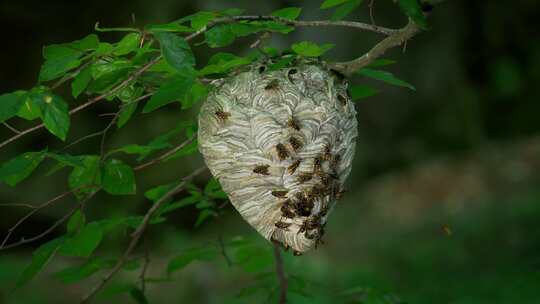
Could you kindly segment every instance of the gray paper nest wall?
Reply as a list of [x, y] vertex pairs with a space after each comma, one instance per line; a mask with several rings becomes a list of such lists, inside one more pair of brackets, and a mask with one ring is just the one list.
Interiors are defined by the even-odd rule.
[[199, 148], [211, 172], [219, 181], [234, 206], [246, 221], [268, 240], [282, 244], [286, 248], [291, 247], [298, 255], [320, 244], [328, 215], [341, 195], [343, 185], [351, 169], [357, 134], [356, 112], [346, 90], [346, 82], [335, 75], [321, 64], [311, 64], [302, 64], [273, 71], [265, 71], [265, 65], [253, 64], [248, 70], [215, 82], [215, 89], [210, 93], [199, 114]]

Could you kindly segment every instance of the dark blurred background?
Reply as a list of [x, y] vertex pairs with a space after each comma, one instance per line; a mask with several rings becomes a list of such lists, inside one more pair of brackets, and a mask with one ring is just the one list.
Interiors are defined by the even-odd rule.
[[[351, 81], [375, 86], [381, 93], [357, 103], [359, 132], [356, 156], [346, 195], [329, 219], [326, 245], [299, 258], [286, 256], [287, 272], [313, 282], [315, 293], [291, 296], [291, 303], [342, 303], [335, 295], [336, 290], [357, 287], [366, 292], [392, 293], [407, 303], [521, 303], [540, 303], [540, 224], [540, 119], [540, 52], [538, 0], [494, 1], [450, 1], [436, 7], [430, 17], [430, 29], [407, 43], [406, 50], [394, 49], [384, 56], [399, 62], [385, 68], [417, 87], [413, 91], [363, 79]], [[0, 2], [0, 26], [3, 30], [0, 75], [0, 93], [34, 87], [41, 63], [42, 45], [72, 41], [89, 35], [97, 21], [107, 28], [168, 22], [200, 10], [217, 10], [234, 7], [246, 9], [248, 14], [264, 14], [288, 6], [303, 7], [301, 19], [311, 20], [328, 18], [329, 13], [317, 9], [321, 1], [203, 0], [199, 1], [143, 0], [121, 1], [6, 1]], [[148, 296], [152, 303], [264, 303], [259, 299], [235, 298], [239, 291], [250, 282], [253, 276], [217, 263], [196, 262], [174, 277], [175, 281], [149, 285]], [[146, 246], [152, 248], [149, 274], [159, 278], [168, 259], [187, 247], [215, 240], [220, 234], [225, 240], [240, 235], [258, 238], [230, 206], [224, 215], [194, 230], [196, 211], [186, 209], [175, 213], [166, 224], [151, 229]], [[0, 253], [0, 303], [74, 303], [97, 279], [66, 286], [54, 279], [50, 274], [78, 260], [57, 258], [30, 286], [13, 294], [7, 292], [39, 243]], [[271, 46], [285, 48], [295, 41], [309, 40], [337, 45], [326, 57], [332, 60], [346, 60], [362, 54], [380, 38], [376, 34], [340, 28], [301, 28], [286, 36], [274, 35]], [[66, 190], [68, 171], [45, 177], [48, 168], [40, 168], [33, 177], [13, 189], [0, 184], [0, 203], [38, 203]], [[196, 109], [189, 113], [162, 111], [149, 116], [142, 115], [110, 137], [108, 145], [113, 148], [127, 143], [144, 143], [174, 126], [180, 120], [196, 114]], [[138, 187], [142, 189], [172, 181], [203, 164], [199, 154], [192, 157], [160, 165], [137, 177]], [[90, 219], [112, 214], [142, 213], [147, 207], [143, 197], [116, 197], [98, 195], [88, 208]], [[70, 139], [101, 130], [109, 121], [96, 115], [112, 111], [114, 104], [103, 103], [74, 116]], [[64, 146], [56, 139], [40, 131], [1, 150], [0, 158], [2, 162], [24, 151]], [[15, 235], [15, 239], [42, 231], [63, 215], [70, 201], [45, 210], [27, 222]], [[397, 28], [407, 22], [392, 1], [374, 0], [374, 16], [377, 24]], [[3, 234], [25, 213], [21, 208], [0, 208], [0, 230]], [[119, 236], [99, 248], [103, 255], [117, 256], [126, 237]], [[98, 152], [98, 140], [91, 140], [74, 147], [73, 154]], [[240, 54], [247, 53], [254, 36], [239, 41], [226, 50]], [[194, 48], [199, 64], [203, 65], [214, 51], [201, 46]], [[367, 2], [348, 19], [370, 22]], [[99, 37], [117, 42], [119, 35], [108, 33]], [[126, 296], [121, 294], [101, 301], [114, 302]], [[8, 138], [9, 130], [2, 128], [0, 138]], [[31, 124], [15, 120], [15, 125], [22, 128]], [[121, 278], [136, 278], [136, 273], [126, 273]], [[207, 175], [195, 181], [204, 186]], [[69, 98], [69, 87], [61, 94]], [[367, 300], [358, 303], [386, 303]]]

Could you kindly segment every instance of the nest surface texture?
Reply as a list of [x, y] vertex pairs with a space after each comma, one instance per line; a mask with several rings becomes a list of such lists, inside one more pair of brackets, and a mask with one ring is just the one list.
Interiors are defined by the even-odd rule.
[[265, 67], [255, 63], [246, 71], [228, 77], [215, 83], [215, 88], [209, 95], [200, 111], [198, 136], [199, 148], [211, 172], [218, 180], [234, 206], [246, 221], [268, 240], [282, 244], [286, 248], [291, 247], [298, 255], [316, 246], [321, 242], [328, 215], [341, 195], [344, 183], [351, 170], [357, 134], [356, 111], [347, 93], [345, 82], [321, 64], [311, 64], [302, 64], [273, 71], [264, 71]]

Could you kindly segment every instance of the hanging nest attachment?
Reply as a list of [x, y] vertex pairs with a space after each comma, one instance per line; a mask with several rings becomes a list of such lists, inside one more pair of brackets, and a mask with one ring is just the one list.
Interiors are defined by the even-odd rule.
[[305, 252], [321, 243], [328, 215], [343, 192], [343, 185], [351, 170], [357, 134], [356, 111], [347, 93], [347, 85], [343, 77], [327, 68], [323, 62], [303, 60], [287, 67], [272, 70], [273, 65], [254, 63], [245, 71], [214, 82], [215, 88], [209, 95], [200, 112], [198, 137], [199, 147], [207, 165], [244, 219], [268, 240], [282, 244], [286, 248], [291, 247], [297, 255]]

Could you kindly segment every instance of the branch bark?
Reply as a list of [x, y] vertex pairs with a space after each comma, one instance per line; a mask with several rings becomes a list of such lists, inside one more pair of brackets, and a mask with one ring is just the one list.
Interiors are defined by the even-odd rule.
[[87, 294], [81, 299], [80, 303], [89, 303], [96, 293], [101, 290], [106, 283], [121, 269], [139, 242], [150, 222], [152, 216], [161, 206], [167, 200], [182, 190], [187, 182], [206, 170], [206, 167], [202, 167], [195, 170], [189, 175], [185, 177], [179, 185], [172, 189], [155, 202], [152, 206], [146, 213], [141, 223], [131, 235], [131, 240], [128, 246], [118, 261], [110, 272], [106, 274], [98, 284]]
[[285, 273], [284, 270], [283, 260], [281, 254], [281, 248], [279, 244], [275, 243], [273, 243], [274, 249], [275, 263], [276, 273], [280, 287], [280, 289], [279, 304], [285, 304], [287, 301], [287, 297], [288, 281]]

